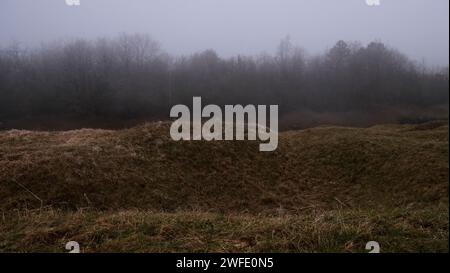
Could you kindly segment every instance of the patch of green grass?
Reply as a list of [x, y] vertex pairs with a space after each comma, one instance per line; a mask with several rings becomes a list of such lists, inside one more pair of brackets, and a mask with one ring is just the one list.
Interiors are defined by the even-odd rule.
[[0, 251], [5, 252], [65, 252], [64, 246], [67, 241], [74, 240], [80, 243], [83, 252], [273, 252], [365, 252], [365, 244], [369, 241], [378, 241], [383, 252], [448, 252], [448, 206], [418, 210], [395, 210], [391, 211], [379, 210], [348, 210], [316, 211], [301, 215], [267, 216], [258, 215], [201, 213], [202, 212], [156, 213], [145, 211], [127, 211], [111, 212], [83, 211], [73, 212], [51, 211], [31, 212], [19, 218], [13, 215], [7, 215], [0, 229]]

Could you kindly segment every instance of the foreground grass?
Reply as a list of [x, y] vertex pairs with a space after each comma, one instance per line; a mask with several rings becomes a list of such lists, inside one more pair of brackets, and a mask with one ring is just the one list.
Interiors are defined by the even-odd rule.
[[363, 252], [368, 241], [378, 241], [383, 252], [448, 252], [449, 210], [449, 168], [448, 121], [441, 121], [418, 125], [386, 125], [367, 128], [324, 127], [280, 133], [279, 149], [272, 153], [260, 153], [257, 142], [242, 141], [230, 142], [173, 142], [168, 135], [169, 123], [152, 123], [127, 130], [114, 131], [98, 130], [83, 130], [60, 132], [7, 131], [0, 134], [0, 252], [65, 252], [64, 244], [72, 239], [79, 242], [83, 252]]
[[448, 252], [448, 207], [443, 206], [422, 210], [401, 210], [385, 211], [363, 210], [337, 210], [322, 212], [315, 211], [302, 215], [282, 215], [274, 216], [252, 215], [230, 215], [194, 212], [166, 213], [156, 213], [145, 211], [100, 212], [90, 211], [64, 212], [52, 210], [37, 212], [23, 212], [4, 216], [0, 231], [0, 252], [65, 252], [65, 243], [72, 240], [79, 242], [82, 252], [364, 252], [366, 242], [373, 240], [380, 242], [382, 252]]

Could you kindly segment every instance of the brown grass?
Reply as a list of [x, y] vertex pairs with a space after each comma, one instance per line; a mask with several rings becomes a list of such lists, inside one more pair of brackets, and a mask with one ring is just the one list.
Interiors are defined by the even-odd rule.
[[256, 142], [243, 141], [229, 142], [175, 142], [170, 140], [167, 123], [151, 123], [121, 131], [97, 130], [81, 130], [62, 132], [7, 131], [0, 134], [0, 212], [3, 216], [0, 228], [0, 251], [64, 251], [62, 242], [78, 239], [86, 251], [174, 252], [179, 251], [272, 251], [307, 252], [364, 251], [363, 244], [369, 240], [380, 240], [385, 251], [448, 251], [448, 122], [420, 125], [386, 125], [367, 128], [324, 127], [280, 133], [280, 146], [275, 153], [260, 153]]
[[425, 209], [395, 209], [390, 211], [349, 209], [321, 211], [315, 211], [298, 215], [274, 215], [270, 216], [241, 214], [223, 214], [199, 212], [187, 212], [167, 213], [131, 210], [111, 212], [86, 211], [68, 212], [49, 210], [38, 212], [23, 212], [5, 217], [0, 228], [0, 250], [11, 252], [65, 252], [64, 246], [69, 241], [75, 240], [80, 244], [82, 252], [364, 252], [366, 242], [374, 240], [380, 243], [382, 252], [448, 252], [448, 207]]

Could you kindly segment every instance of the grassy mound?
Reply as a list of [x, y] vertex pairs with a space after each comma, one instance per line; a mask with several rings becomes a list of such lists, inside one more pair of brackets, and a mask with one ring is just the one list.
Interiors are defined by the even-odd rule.
[[0, 210], [4, 216], [0, 228], [0, 251], [64, 251], [61, 242], [75, 239], [83, 242], [87, 251], [364, 251], [363, 243], [369, 240], [381, 240], [386, 251], [448, 251], [448, 122], [432, 122], [419, 125], [385, 125], [366, 128], [324, 127], [280, 133], [279, 148], [273, 153], [258, 152], [258, 142], [242, 141], [223, 142], [189, 141], [175, 142], [170, 139], [168, 123], [150, 123], [127, 130], [113, 131], [88, 129], [63, 132], [7, 131], [0, 133]]

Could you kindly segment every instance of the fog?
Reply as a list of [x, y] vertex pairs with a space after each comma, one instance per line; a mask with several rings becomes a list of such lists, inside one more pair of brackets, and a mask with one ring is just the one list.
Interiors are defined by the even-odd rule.
[[348, 41], [359, 41], [364, 44], [376, 40], [398, 49], [410, 57], [428, 65], [448, 65], [449, 53], [449, 0], [381, 0], [380, 6], [368, 6], [364, 0], [185, 0], [81, 0], [81, 6], [67, 6], [64, 0], [0, 0], [0, 45], [7, 45], [15, 41], [27, 46], [32, 46], [58, 39], [80, 38], [95, 38], [101, 36], [113, 36], [121, 32], [134, 33], [147, 33], [160, 42], [162, 47], [171, 54], [183, 55], [211, 48], [224, 57], [238, 54], [255, 55], [264, 52], [273, 53], [281, 38], [290, 35], [292, 42], [304, 48], [311, 55], [318, 54], [331, 47], [340, 39]]

